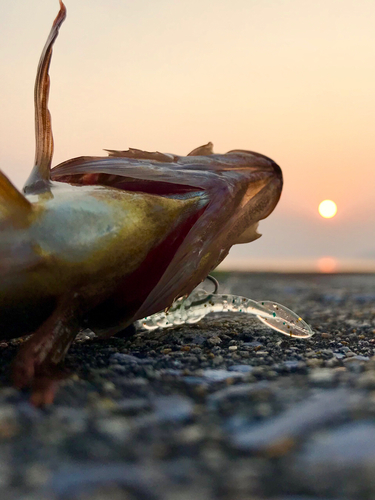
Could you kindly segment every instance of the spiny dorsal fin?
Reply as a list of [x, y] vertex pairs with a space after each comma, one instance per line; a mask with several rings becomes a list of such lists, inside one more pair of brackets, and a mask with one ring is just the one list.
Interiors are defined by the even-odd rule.
[[66, 16], [66, 9], [62, 1], [60, 0], [60, 10], [54, 22], [40, 58], [37, 73], [34, 90], [35, 122], [36, 145], [35, 162], [33, 169], [24, 187], [24, 192], [29, 193], [39, 193], [50, 190], [50, 171], [53, 152], [53, 138], [51, 124], [51, 117], [48, 108], [48, 101], [50, 85], [50, 79], [48, 74], [51, 58], [53, 45], [58, 35], [59, 29]]
[[158, 161], [163, 162], [174, 162], [174, 155], [170, 155], [158, 152], [150, 152], [141, 150], [134, 148], [130, 148], [125, 151], [113, 150], [105, 149], [108, 153], [110, 157], [123, 157], [135, 159], [145, 159]]
[[214, 154], [213, 151], [213, 144], [212, 142], [208, 142], [208, 143], [204, 145], [194, 149], [194, 150], [190, 152], [187, 156], [206, 156]]
[[0, 170], [0, 215], [4, 218], [11, 218], [13, 223], [23, 222], [27, 216], [32, 212], [32, 205], [15, 187], [5, 175]]

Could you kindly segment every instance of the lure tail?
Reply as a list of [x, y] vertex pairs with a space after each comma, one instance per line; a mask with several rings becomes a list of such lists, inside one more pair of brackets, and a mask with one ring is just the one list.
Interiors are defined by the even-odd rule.
[[177, 300], [168, 311], [158, 313], [145, 318], [137, 322], [136, 325], [140, 330], [153, 330], [166, 328], [188, 324], [197, 323], [207, 315], [211, 313], [225, 313], [230, 312], [254, 315], [270, 328], [290, 337], [301, 338], [305, 339], [311, 337], [314, 333], [310, 326], [295, 313], [284, 306], [272, 301], [263, 301], [259, 302], [239, 296], [231, 295], [209, 294], [202, 290], [196, 290], [187, 298]]

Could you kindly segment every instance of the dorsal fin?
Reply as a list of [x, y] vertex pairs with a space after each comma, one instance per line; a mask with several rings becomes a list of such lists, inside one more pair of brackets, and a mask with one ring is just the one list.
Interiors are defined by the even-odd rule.
[[59, 29], [66, 16], [66, 9], [62, 1], [60, 0], [60, 10], [54, 22], [40, 58], [37, 73], [34, 90], [35, 122], [36, 147], [34, 167], [24, 187], [24, 193], [40, 193], [50, 190], [50, 171], [53, 152], [53, 138], [51, 124], [51, 117], [48, 108], [48, 101], [50, 85], [50, 79], [48, 74], [51, 58], [53, 45], [58, 35]]
[[11, 219], [14, 224], [22, 223], [32, 210], [32, 204], [19, 192], [1, 170], [0, 173], [0, 216]]
[[143, 159], [154, 160], [162, 162], [174, 162], [174, 155], [170, 155], [158, 152], [150, 152], [141, 150], [134, 148], [130, 148], [125, 151], [113, 150], [105, 149], [108, 153], [110, 157], [123, 157], [137, 159]]
[[213, 151], [213, 146], [212, 142], [208, 142], [208, 143], [202, 146], [196, 148], [190, 152], [187, 156], [208, 156], [214, 154]]

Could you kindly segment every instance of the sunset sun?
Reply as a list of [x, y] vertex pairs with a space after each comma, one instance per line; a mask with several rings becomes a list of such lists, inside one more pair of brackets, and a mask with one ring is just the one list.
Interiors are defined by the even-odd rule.
[[323, 200], [319, 205], [318, 210], [320, 215], [325, 218], [331, 218], [335, 216], [337, 212], [337, 205], [331, 200]]

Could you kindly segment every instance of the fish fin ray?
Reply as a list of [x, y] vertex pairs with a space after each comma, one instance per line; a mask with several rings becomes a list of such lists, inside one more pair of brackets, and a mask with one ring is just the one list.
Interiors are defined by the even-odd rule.
[[32, 205], [24, 196], [11, 182], [5, 175], [4, 173], [0, 171], [0, 215], [11, 218], [15, 222], [21, 218], [21, 219], [29, 215], [32, 210]]
[[191, 151], [187, 156], [208, 156], [214, 154], [213, 149], [213, 144], [212, 142], [208, 142], [207, 144], [200, 146]]
[[51, 122], [51, 116], [48, 107], [48, 101], [50, 86], [49, 68], [52, 54], [52, 49], [59, 32], [59, 28], [65, 19], [66, 15], [66, 11], [65, 4], [60, 0], [60, 10], [53, 24], [40, 58], [37, 73], [34, 90], [35, 122], [36, 150], [34, 167], [24, 187], [24, 193], [34, 193], [50, 191], [50, 172], [54, 146]]
[[72, 182], [80, 184], [85, 184], [81, 180], [83, 175], [94, 174], [106, 174], [121, 177], [128, 179], [184, 185], [204, 190], [211, 180], [213, 174], [208, 171], [202, 172], [193, 172], [174, 162], [163, 163], [158, 161], [148, 160], [142, 160], [125, 157], [113, 157], [81, 157], [72, 159], [62, 163], [51, 170], [51, 180], [63, 182]]
[[130, 148], [125, 151], [105, 149], [108, 153], [110, 157], [124, 157], [126, 158], [152, 160], [164, 162], [174, 162], [174, 155], [165, 154], [157, 151], [155, 152], [150, 152], [134, 148]]

